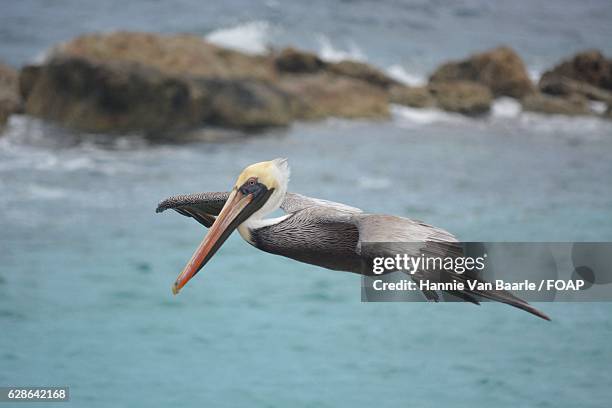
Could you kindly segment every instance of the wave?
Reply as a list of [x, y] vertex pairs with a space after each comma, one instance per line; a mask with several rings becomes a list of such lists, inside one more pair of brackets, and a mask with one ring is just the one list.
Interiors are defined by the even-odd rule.
[[519, 116], [522, 111], [522, 107], [520, 103], [515, 99], [507, 97], [502, 97], [495, 100], [491, 108], [491, 116], [495, 118], [515, 118]]
[[267, 21], [251, 21], [227, 28], [223, 28], [210, 32], [205, 38], [210, 42], [217, 45], [251, 54], [262, 54], [267, 51], [272, 33], [272, 27]]
[[[216, 45], [251, 54], [262, 54], [269, 50], [275, 31], [269, 22], [261, 20], [248, 22], [229, 27], [214, 30], [205, 36], [208, 41]], [[346, 48], [337, 47], [326, 35], [321, 34], [317, 37], [318, 47], [318, 55], [324, 60], [331, 62], [338, 62], [344, 60], [351, 60], [363, 62], [369, 62], [366, 54], [356, 43], [349, 41]], [[398, 64], [391, 64], [385, 71], [389, 76], [403, 84], [411, 86], [421, 86], [427, 83], [425, 76], [409, 72], [402, 66]]]
[[462, 115], [445, 111], [435, 108], [414, 108], [392, 104], [391, 109], [392, 116], [394, 120], [399, 126], [403, 126], [426, 125], [436, 123], [447, 123], [451, 122], [456, 123], [468, 123], [471, 119]]
[[591, 110], [596, 113], [599, 114], [604, 114], [606, 111], [608, 106], [605, 102], [597, 101], [589, 101], [589, 105]]
[[[554, 133], [563, 134], [571, 136], [578, 134], [582, 134], [589, 133], [593, 135], [598, 135], [604, 133], [609, 129], [612, 131], [612, 122], [604, 118], [593, 116], [572, 116], [557, 114], [547, 114], [525, 111], [523, 110], [520, 102], [512, 98], [505, 97], [496, 99], [493, 103], [488, 123], [507, 126], [509, 124], [528, 131], [542, 134], [545, 133]], [[605, 104], [601, 105], [595, 102], [593, 108], [594, 112], [601, 113], [601, 109], [605, 109]]]
[[[321, 35], [318, 37], [319, 47], [318, 54], [324, 60], [332, 62], [338, 62], [344, 60], [350, 60], [371, 63], [363, 50], [354, 42], [350, 42], [347, 49], [342, 49], [335, 46], [328, 37]], [[402, 65], [396, 64], [392, 64], [387, 68], [382, 70], [392, 78], [405, 85], [412, 86], [422, 86], [426, 84], [427, 80], [426, 76], [407, 71]]]
[[84, 171], [109, 175], [141, 172], [142, 168], [129, 160], [121, 159], [122, 155], [135, 159], [141, 159], [155, 155], [164, 156], [169, 150], [175, 154], [179, 150], [164, 146], [153, 147], [137, 135], [118, 136], [114, 135], [96, 135], [84, 133], [78, 134], [42, 120], [24, 115], [11, 116], [4, 132], [0, 137], [0, 175], [21, 170], [46, 172], [53, 171], [68, 173], [79, 173]]
[[543, 73], [541, 68], [531, 67], [527, 67], [527, 74], [531, 81], [535, 83], [536, 84], [538, 83]]
[[45, 141], [45, 126], [42, 120], [19, 114], [11, 115], [0, 139], [0, 152], [11, 150], [20, 145], [44, 145]]
[[411, 86], [422, 86], [427, 83], [427, 79], [425, 76], [419, 75], [406, 71], [404, 67], [397, 64], [393, 64], [386, 69], [387, 74], [392, 78], [406, 85]]
[[40, 65], [46, 63], [57, 47], [55, 46], [46, 49], [37, 53], [29, 62], [32, 64], [36, 65]]
[[399, 126], [409, 128], [437, 124], [447, 124], [473, 126], [484, 126], [493, 130], [500, 127], [505, 128], [511, 127], [518, 129], [524, 129], [525, 133], [564, 135], [571, 138], [581, 134], [581, 140], [598, 140], [604, 135], [612, 134], [612, 121], [596, 116], [579, 116], [553, 115], [523, 111], [520, 102], [512, 98], [503, 98], [495, 99], [488, 117], [473, 118], [433, 108], [422, 109], [396, 105], [392, 105], [391, 109], [393, 121]]
[[333, 45], [329, 38], [323, 35], [318, 36], [319, 48], [319, 56], [324, 60], [332, 62], [338, 62], [344, 60], [366, 61], [366, 56], [364, 53], [355, 43], [351, 42], [348, 45], [348, 49], [340, 49]]

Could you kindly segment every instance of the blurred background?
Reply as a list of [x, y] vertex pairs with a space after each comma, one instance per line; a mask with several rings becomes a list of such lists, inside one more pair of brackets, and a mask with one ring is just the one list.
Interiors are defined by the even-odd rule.
[[[549, 323], [501, 304], [360, 303], [360, 278], [258, 252], [235, 234], [179, 296], [171, 296], [171, 285], [206, 231], [198, 223], [174, 213], [154, 214], [158, 200], [179, 193], [229, 190], [242, 168], [257, 161], [287, 156], [292, 169], [290, 191], [346, 203], [370, 211], [420, 219], [449, 230], [465, 241], [612, 241], [612, 121], [597, 115], [549, 115], [525, 111], [517, 99], [496, 96], [487, 114], [475, 118], [433, 107], [422, 109], [391, 104], [386, 118], [323, 118], [250, 132], [214, 128], [195, 140], [152, 139], [138, 132], [91, 132], [28, 113], [32, 106], [11, 115], [0, 134], [0, 386], [69, 385], [72, 406], [102, 407], [113, 406], [318, 407], [475, 406], [607, 407], [612, 384], [611, 307], [610, 303], [546, 303], [539, 307], [554, 319]], [[609, 57], [612, 53], [612, 5], [607, 1], [377, 1], [152, 1], [25, 1], [3, 1], [0, 16], [0, 59], [13, 68], [44, 63], [51, 47], [85, 33], [125, 30], [172, 34], [186, 32], [249, 55], [289, 46], [316, 53], [325, 61], [355, 60], [372, 65], [405, 86], [421, 87], [438, 65], [501, 45], [511, 46], [520, 56], [534, 84], [546, 70], [584, 50], [597, 49]]]

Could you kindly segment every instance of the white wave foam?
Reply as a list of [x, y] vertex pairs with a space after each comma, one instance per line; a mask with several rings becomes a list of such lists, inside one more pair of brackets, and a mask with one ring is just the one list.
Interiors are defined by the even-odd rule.
[[265, 21], [253, 21], [226, 28], [224, 28], [213, 31], [206, 36], [206, 39], [212, 43], [224, 47], [229, 48], [248, 53], [255, 54], [261, 54], [266, 52], [271, 34], [272, 29], [270, 24]]
[[589, 101], [589, 106], [592, 111], [598, 114], [602, 114], [606, 112], [607, 108], [607, 104], [605, 102], [597, 101]]
[[427, 80], [425, 77], [411, 73], [405, 70], [403, 66], [396, 64], [392, 65], [386, 70], [389, 76], [398, 81], [406, 85], [413, 86], [422, 86], [426, 84]]
[[532, 82], [536, 83], [539, 82], [540, 78], [542, 74], [542, 70], [538, 68], [532, 67], [528, 67], [527, 72], [528, 75]]
[[[505, 97], [496, 99], [492, 106], [490, 119], [489, 123], [495, 125], [502, 125], [506, 126], [510, 124], [534, 133], [550, 133], [572, 135], [590, 133], [597, 135], [606, 129], [612, 129], [612, 122], [596, 116], [571, 116], [556, 114], [546, 114], [524, 111], [519, 101], [515, 99]], [[591, 102], [591, 109], [597, 113], [606, 108], [605, 103], [601, 104], [595, 102]]]
[[34, 56], [31, 61], [32, 64], [39, 65], [43, 64], [48, 61], [49, 57], [52, 55], [56, 48], [55, 47], [51, 47], [42, 51], [41, 51]]
[[424, 109], [418, 108], [413, 108], [394, 104], [390, 106], [393, 117], [399, 125], [425, 125], [435, 123], [453, 122], [458, 123], [470, 121], [470, 118], [457, 114], [443, 111], [439, 109], [431, 108]]
[[338, 62], [344, 60], [366, 61], [366, 57], [362, 50], [354, 43], [350, 42], [346, 51], [335, 47], [327, 36], [321, 35], [318, 39], [320, 47], [319, 54], [322, 59], [332, 62]]
[[507, 97], [503, 97], [495, 100], [492, 106], [491, 113], [493, 117], [508, 118], [516, 118], [521, 114], [522, 110], [521, 104], [515, 99]]
[[523, 111], [520, 102], [512, 98], [499, 98], [493, 103], [490, 115], [486, 118], [473, 118], [433, 108], [424, 109], [414, 108], [398, 105], [392, 105], [392, 114], [396, 125], [404, 127], [410, 127], [449, 123], [473, 126], [491, 127], [493, 132], [498, 127], [515, 127], [521, 129], [525, 129], [526, 133], [543, 134], [555, 134], [561, 136], [573, 137], [577, 135], [581, 135], [582, 140], [592, 139], [597, 140], [604, 134], [612, 134], [612, 121], [595, 116], [580, 116], [550, 115]]
[[26, 115], [16, 114], [10, 116], [8, 123], [0, 140], [0, 149], [5, 150], [10, 150], [17, 145], [24, 144], [34, 144], [44, 142], [45, 138], [43, 121], [28, 116]]

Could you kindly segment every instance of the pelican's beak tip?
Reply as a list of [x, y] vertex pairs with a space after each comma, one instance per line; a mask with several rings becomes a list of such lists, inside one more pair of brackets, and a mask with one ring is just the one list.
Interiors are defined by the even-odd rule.
[[180, 290], [177, 284], [178, 283], [174, 283], [172, 287], [172, 291], [173, 295], [177, 295], [178, 294]]

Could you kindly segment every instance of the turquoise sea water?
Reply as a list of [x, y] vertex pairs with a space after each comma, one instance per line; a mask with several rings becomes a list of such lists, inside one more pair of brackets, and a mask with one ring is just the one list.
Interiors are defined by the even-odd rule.
[[[82, 135], [21, 116], [13, 117], [0, 142], [0, 385], [70, 385], [72, 401], [58, 406], [93, 407], [237, 407], [389, 407], [406, 406], [429, 407], [603, 407], [609, 405], [612, 383], [612, 304], [539, 304], [554, 320], [549, 323], [502, 304], [360, 303], [360, 278], [311, 266], [259, 252], [234, 235], [178, 297], [171, 296], [170, 286], [206, 231], [198, 223], [174, 213], [154, 214], [157, 201], [171, 194], [228, 189], [245, 164], [281, 156], [288, 158], [293, 170], [290, 190], [357, 206], [367, 211], [409, 216], [444, 227], [466, 241], [612, 241], [612, 122], [521, 114], [511, 100], [498, 101], [491, 117], [477, 121], [437, 112], [395, 108], [392, 120], [385, 122], [331, 120], [315, 124], [302, 124], [224, 143], [153, 144], [131, 135], [112, 141], [103, 136]], [[550, 8], [557, 21], [542, 20], [538, 30], [520, 33], [507, 27], [510, 42], [526, 49], [526, 60], [553, 62], [556, 56], [590, 44], [599, 45], [606, 30], [600, 17], [610, 10], [598, 1], [583, 7], [574, 27], [558, 35], [558, 23], [575, 9]], [[323, 21], [321, 31], [331, 42], [356, 32], [353, 40], [362, 54], [383, 64], [403, 63], [397, 37], [386, 47], [364, 41], [367, 29], [382, 36], [363, 3], [357, 4], [333, 32]], [[302, 10], [299, 5], [268, 3], [257, 6], [236, 5], [218, 6], [219, 23], [201, 34], [243, 22], [269, 20], [276, 30], [287, 32]], [[515, 11], [466, 1], [463, 7], [485, 13], [474, 16], [437, 4], [432, 12], [456, 30], [466, 18], [483, 34], [487, 20], [514, 21]], [[136, 18], [137, 5], [126, 5], [125, 13], [98, 10], [93, 27], [109, 29], [131, 24], [153, 31], [164, 3], [142, 2], [153, 10]], [[35, 55], [46, 43], [41, 32], [26, 35], [24, 25], [3, 25], [5, 38], [14, 38], [0, 48], [15, 64]], [[80, 7], [43, 10], [66, 24], [48, 27], [49, 43], [87, 29]], [[196, 20], [187, 13], [197, 5], [181, 1], [174, 14], [161, 23], [165, 31]], [[21, 2], [9, 11], [29, 23], [42, 18], [29, 2]], [[556, 44], [551, 54], [539, 53], [547, 38], [567, 38], [567, 49]], [[481, 48], [475, 43], [461, 49], [441, 44], [434, 56]], [[292, 42], [317, 45], [297, 27]], [[441, 38], [445, 32], [432, 16], [432, 38]], [[424, 40], [416, 48], [435, 48]], [[496, 41], [504, 38], [503, 32], [491, 34]], [[544, 7], [534, 2], [534, 14]], [[347, 8], [338, 4], [337, 15]]]

